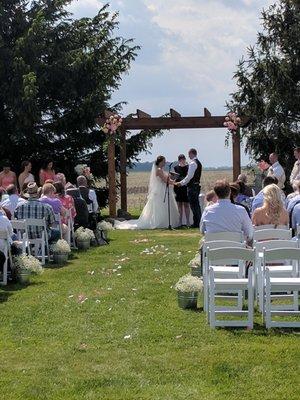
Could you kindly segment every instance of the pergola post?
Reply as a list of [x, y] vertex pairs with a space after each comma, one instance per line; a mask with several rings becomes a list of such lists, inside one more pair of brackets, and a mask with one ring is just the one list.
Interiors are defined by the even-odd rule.
[[238, 177], [241, 172], [241, 149], [240, 142], [241, 138], [240, 133], [240, 128], [238, 128], [236, 132], [232, 134], [232, 145], [233, 165], [233, 181], [236, 181]]
[[127, 165], [126, 144], [126, 129], [122, 128], [121, 129], [121, 136], [120, 157], [120, 173], [121, 195], [121, 208], [122, 210], [127, 212], [127, 173], [126, 169]]
[[116, 217], [116, 181], [115, 160], [115, 139], [114, 135], [109, 135], [108, 144], [108, 173], [109, 195], [109, 214], [112, 218]]

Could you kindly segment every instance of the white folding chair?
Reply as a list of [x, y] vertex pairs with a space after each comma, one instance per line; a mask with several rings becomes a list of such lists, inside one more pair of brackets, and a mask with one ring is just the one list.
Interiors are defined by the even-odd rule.
[[54, 214], [56, 226], [57, 226], [60, 232], [60, 238], [64, 237], [63, 236], [63, 231], [62, 226], [61, 215], [59, 214]]
[[[214, 277], [221, 279], [243, 279], [246, 275], [246, 264], [243, 260], [239, 258], [241, 251], [245, 249], [245, 245], [242, 243], [240, 247], [221, 248], [213, 249], [207, 248], [207, 255], [205, 269], [208, 275], [211, 268], [214, 272]], [[234, 293], [217, 295], [216, 297], [220, 299], [233, 300], [237, 301], [236, 305], [226, 306], [226, 309], [241, 310], [243, 306], [243, 290], [238, 290]], [[204, 297], [205, 309], [208, 310], [209, 298], [209, 278], [204, 280]], [[219, 306], [215, 308], [222, 310], [224, 306]]]
[[292, 231], [290, 228], [289, 230], [285, 229], [264, 229], [260, 230], [254, 231], [253, 239], [254, 241], [273, 240], [288, 240], [292, 239]]
[[253, 226], [254, 230], [257, 231], [267, 229], [278, 229], [289, 230], [289, 226], [287, 225], [281, 225], [267, 224], [269, 225], [265, 225]]
[[35, 257], [40, 258], [42, 263], [42, 265], [44, 265], [46, 261], [46, 257], [50, 262], [50, 253], [48, 235], [45, 219], [26, 219], [27, 227], [28, 227], [29, 235], [30, 237], [30, 229], [34, 229], [36, 227], [42, 228], [42, 233], [41, 237], [37, 238], [30, 238], [29, 236], [29, 245], [33, 247], [33, 249]]
[[204, 241], [206, 242], [210, 242], [218, 240], [223, 240], [237, 242], [243, 242], [244, 240], [244, 238], [242, 232], [219, 232], [213, 233], [209, 232], [205, 232]]
[[19, 240], [22, 244], [22, 254], [26, 254], [27, 251], [30, 256], [31, 252], [28, 239], [28, 230], [26, 220], [18, 220], [14, 219], [12, 220], [11, 221], [12, 227], [14, 231], [17, 236], [18, 242]]
[[[298, 296], [300, 289], [299, 267], [300, 265], [300, 249], [290, 249], [288, 248], [284, 249], [264, 250], [265, 286], [265, 290], [263, 314], [267, 329], [274, 327], [300, 327], [300, 322], [291, 321], [273, 320], [272, 316], [277, 316], [281, 317], [288, 316], [300, 316], [299, 307], [299, 300]], [[266, 267], [267, 261], [270, 262], [280, 259], [288, 260], [295, 266], [294, 277], [272, 277], [270, 267]], [[294, 303], [292, 308], [287, 305], [284, 307], [282, 304], [272, 303], [274, 296], [272, 293], [279, 293], [281, 292], [293, 292], [293, 303]]]
[[[211, 250], [218, 248], [246, 248], [246, 243], [222, 240], [218, 240], [210, 242], [203, 242], [202, 253], [203, 279], [204, 287], [204, 312], [208, 311], [208, 279], [209, 265], [207, 253], [207, 249]], [[238, 272], [238, 266], [236, 261], [232, 260], [226, 260], [222, 259], [217, 261], [216, 261], [213, 267], [217, 277], [232, 276], [236, 276]], [[231, 299], [233, 298], [231, 295]]]
[[[269, 270], [268, 274], [271, 279], [286, 281], [286, 280], [299, 278], [300, 248], [295, 248], [286, 247], [284, 248], [272, 249], [268, 250], [264, 249], [263, 254], [263, 273], [262, 271], [263, 287], [264, 292], [262, 296], [263, 300], [263, 311], [262, 309], [263, 317], [265, 314], [265, 298], [266, 276], [266, 269]], [[284, 290], [282, 289], [277, 291], [270, 291], [276, 294], [270, 293], [270, 299], [268, 300], [270, 304], [270, 310], [281, 310], [285, 311], [290, 310], [297, 311], [299, 306], [298, 297], [298, 291], [294, 290], [289, 294], [290, 290]], [[292, 303], [287, 304], [282, 302], [278, 303], [272, 302], [272, 300], [284, 300], [287, 299], [292, 299]], [[290, 271], [285, 271], [286, 267], [289, 267]], [[280, 263], [282, 265], [272, 265]]]
[[[263, 312], [264, 281], [263, 258], [264, 250], [269, 250], [280, 249], [284, 248], [295, 249], [299, 248], [299, 240], [268, 240], [270, 241], [254, 242], [252, 247], [254, 248], [256, 257], [255, 262], [255, 279], [256, 277], [255, 285], [257, 297], [258, 302], [260, 311]], [[293, 265], [287, 264], [282, 262], [282, 257], [278, 260], [273, 260], [272, 265], [264, 265], [269, 268], [271, 276], [276, 277], [293, 277], [295, 273]], [[289, 298], [291, 295], [282, 295], [276, 297], [281, 298]]]
[[[218, 326], [229, 327], [247, 327], [252, 330], [253, 326], [254, 300], [253, 291], [253, 267], [250, 267], [248, 271], [248, 278], [243, 278], [239, 277], [235, 278], [216, 278], [214, 268], [209, 268], [209, 284], [208, 288], [209, 292], [209, 322], [211, 327], [214, 328]], [[219, 293], [233, 293], [244, 292], [248, 290], [248, 310], [245, 312], [242, 308], [234, 309], [229, 306], [217, 307], [215, 303], [216, 295]], [[244, 264], [251, 262], [254, 262], [255, 256], [254, 250], [235, 248], [230, 249], [216, 249], [211, 251], [209, 257], [217, 260], [223, 257], [235, 259]], [[227, 320], [217, 319], [218, 316], [227, 316], [225, 315], [236, 316], [247, 316], [246, 320], [242, 319], [236, 320]]]
[[1, 232], [0, 230], [0, 239], [2, 242], [2, 251], [5, 257], [5, 261], [3, 266], [2, 279], [1, 281], [0, 279], [0, 285], [7, 285], [7, 279], [8, 265], [8, 261], [9, 259], [12, 266], [12, 259], [10, 245], [9, 235], [7, 231], [2, 230]]
[[66, 210], [66, 212], [68, 231], [67, 240], [71, 248], [77, 249], [76, 248], [76, 244], [74, 234], [74, 219], [73, 221], [71, 210], [69, 209], [70, 210]]

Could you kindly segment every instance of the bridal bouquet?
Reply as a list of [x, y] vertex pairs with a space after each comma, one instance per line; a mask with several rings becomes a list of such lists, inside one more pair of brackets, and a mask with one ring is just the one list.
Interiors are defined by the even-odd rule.
[[225, 121], [223, 125], [228, 128], [229, 131], [233, 133], [237, 130], [241, 123], [241, 118], [234, 112], [229, 112], [225, 118]]
[[113, 134], [114, 134], [121, 125], [123, 120], [122, 117], [116, 114], [116, 115], [111, 116], [109, 117], [101, 128], [101, 129], [104, 133], [112, 135]]

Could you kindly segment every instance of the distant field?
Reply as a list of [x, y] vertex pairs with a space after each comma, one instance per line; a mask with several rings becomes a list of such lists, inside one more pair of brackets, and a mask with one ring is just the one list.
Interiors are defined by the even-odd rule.
[[[148, 191], [148, 185], [150, 174], [150, 172], [130, 172], [128, 176], [128, 208], [129, 212], [133, 211], [136, 212], [141, 211], [145, 205]], [[228, 179], [230, 182], [232, 179], [232, 170], [219, 170], [217, 171], [203, 171], [201, 182], [202, 192], [205, 193], [212, 188], [215, 181], [219, 179]]]

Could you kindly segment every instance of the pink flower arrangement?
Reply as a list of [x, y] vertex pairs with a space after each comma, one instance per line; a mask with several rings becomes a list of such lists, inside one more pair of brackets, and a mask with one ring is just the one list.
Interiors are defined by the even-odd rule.
[[113, 134], [114, 134], [121, 125], [123, 120], [122, 117], [116, 114], [117, 115], [113, 115], [108, 118], [105, 123], [102, 127], [101, 129], [104, 133], [112, 135]]
[[230, 132], [236, 132], [241, 123], [241, 119], [236, 113], [232, 112], [229, 112], [225, 118], [224, 126], [227, 127]]
[[268, 168], [269, 170], [270, 165], [265, 161], [263, 160], [259, 162], [258, 163], [257, 165], [261, 172], [263, 172], [267, 170]]

